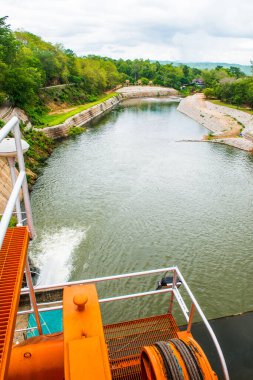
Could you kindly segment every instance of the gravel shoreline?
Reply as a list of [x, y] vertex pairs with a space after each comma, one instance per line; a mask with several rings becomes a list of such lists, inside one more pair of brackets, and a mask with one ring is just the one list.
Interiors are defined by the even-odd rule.
[[[178, 111], [182, 112], [196, 121], [215, 134], [215, 138], [211, 140], [212, 142], [226, 144], [247, 151], [253, 151], [253, 116], [245, 112], [231, 108], [214, 104], [205, 100], [204, 94], [196, 94], [182, 99], [178, 107]], [[237, 137], [241, 130], [242, 137]]]

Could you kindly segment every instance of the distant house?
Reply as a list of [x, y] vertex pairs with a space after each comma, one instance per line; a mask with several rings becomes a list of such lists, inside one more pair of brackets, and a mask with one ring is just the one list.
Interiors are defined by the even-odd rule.
[[201, 79], [203, 78], [195, 78], [197, 79], [193, 79], [191, 85], [195, 85], [199, 87], [203, 87], [205, 84], [203, 80]]

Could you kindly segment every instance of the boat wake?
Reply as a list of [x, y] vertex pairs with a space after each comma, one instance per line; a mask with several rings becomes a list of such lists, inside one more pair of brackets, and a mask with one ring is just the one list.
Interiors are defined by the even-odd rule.
[[82, 240], [86, 238], [86, 234], [88, 230], [78, 230], [65, 227], [56, 232], [43, 234], [41, 240], [34, 246], [32, 248], [31, 256], [36, 258], [36, 262], [40, 270], [39, 279], [38, 277], [37, 285], [47, 285], [61, 282], [65, 282], [68, 280], [72, 266], [72, 259], [74, 250], [79, 246]]

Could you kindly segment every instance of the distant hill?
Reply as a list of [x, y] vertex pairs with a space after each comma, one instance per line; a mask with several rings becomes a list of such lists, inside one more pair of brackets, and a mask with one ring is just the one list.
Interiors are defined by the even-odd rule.
[[251, 66], [237, 64], [231, 63], [210, 62], [182, 62], [174, 61], [176, 62], [168, 61], [158, 61], [162, 64], [167, 64], [171, 63], [176, 66], [178, 66], [182, 64], [185, 64], [190, 67], [194, 67], [202, 70], [203, 69], [213, 69], [217, 66], [219, 65], [224, 67], [227, 68], [231, 67], [231, 66], [240, 68], [246, 75], [251, 75]]

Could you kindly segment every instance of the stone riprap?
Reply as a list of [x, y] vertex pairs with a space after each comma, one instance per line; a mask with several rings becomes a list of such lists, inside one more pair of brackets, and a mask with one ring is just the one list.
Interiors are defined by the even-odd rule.
[[235, 119], [241, 124], [244, 129], [242, 130], [242, 134], [244, 137], [253, 141], [253, 115], [243, 111], [228, 107], [224, 106], [217, 105], [210, 102], [205, 102], [207, 103], [210, 110], [221, 112], [225, 115], [229, 115], [231, 117]]
[[253, 150], [253, 144], [251, 140], [244, 138], [222, 138], [220, 139], [215, 139], [211, 140], [212, 142], [229, 145], [245, 151], [252, 152]]
[[136, 98], [147, 97], [168, 96], [176, 96], [179, 94], [178, 93], [175, 89], [156, 86], [128, 86], [118, 89], [117, 92], [120, 93], [123, 97], [124, 98]]
[[[205, 99], [204, 94], [196, 94], [182, 99], [178, 107], [178, 111], [182, 112], [193, 119], [206, 128], [214, 133], [216, 137], [221, 136], [210, 141], [214, 142], [221, 143], [233, 146], [240, 149], [248, 151], [253, 151], [253, 116], [245, 112], [224, 106], [220, 106], [207, 101]], [[232, 135], [234, 130], [239, 130], [243, 127], [242, 134], [243, 137], [236, 137]]]

